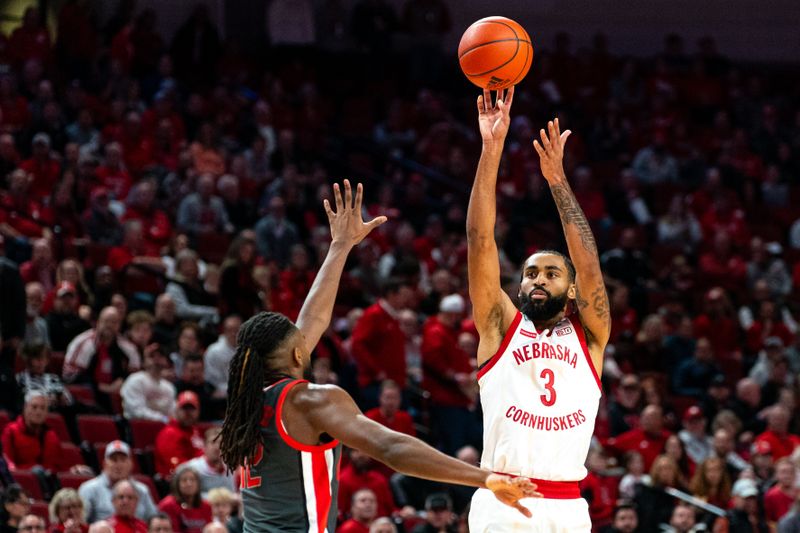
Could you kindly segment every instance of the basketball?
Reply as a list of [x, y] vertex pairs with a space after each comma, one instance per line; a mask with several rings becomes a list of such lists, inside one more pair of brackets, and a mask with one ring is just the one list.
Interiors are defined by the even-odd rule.
[[472, 83], [484, 89], [499, 90], [512, 86], [520, 82], [530, 69], [533, 57], [533, 48], [529, 36], [522, 26], [508, 18], [496, 16], [478, 20], [465, 31], [460, 41], [458, 52], [460, 66], [463, 72]]

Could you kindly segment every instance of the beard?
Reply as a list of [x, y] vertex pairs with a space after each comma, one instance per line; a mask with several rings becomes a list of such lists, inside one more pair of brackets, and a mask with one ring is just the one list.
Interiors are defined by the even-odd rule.
[[519, 297], [520, 301], [520, 312], [533, 322], [541, 322], [550, 320], [563, 310], [567, 302], [568, 297], [566, 292], [558, 296], [554, 296], [549, 292], [543, 289], [538, 289], [547, 293], [547, 298], [544, 300], [533, 300], [529, 294], [520, 293]]

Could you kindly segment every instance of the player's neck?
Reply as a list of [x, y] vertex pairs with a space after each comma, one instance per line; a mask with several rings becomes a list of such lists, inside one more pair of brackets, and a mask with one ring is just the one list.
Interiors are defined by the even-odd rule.
[[551, 330], [563, 319], [565, 314], [564, 311], [562, 311], [552, 318], [548, 320], [540, 321], [533, 321], [537, 331]]

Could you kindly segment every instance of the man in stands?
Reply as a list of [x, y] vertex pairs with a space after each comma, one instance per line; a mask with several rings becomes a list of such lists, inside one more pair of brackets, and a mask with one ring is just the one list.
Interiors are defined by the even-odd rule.
[[2, 434], [3, 457], [11, 470], [25, 470], [38, 465], [54, 472], [58, 472], [61, 445], [57, 434], [45, 424], [48, 412], [49, 400], [46, 392], [34, 389], [26, 393], [23, 412], [16, 420], [5, 427]]
[[159, 433], [156, 438], [154, 453], [156, 472], [165, 478], [169, 478], [180, 464], [203, 454], [203, 439], [196, 426], [200, 411], [200, 403], [196, 393], [189, 391], [184, 391], [178, 395], [174, 418]]
[[157, 513], [157, 509], [151, 498], [148, 487], [140, 482], [130, 478], [133, 466], [130, 447], [124, 442], [117, 440], [108, 444], [105, 450], [102, 474], [84, 483], [79, 487], [78, 492], [85, 505], [87, 522], [90, 523], [111, 517], [115, 511], [112, 489], [119, 482], [123, 480], [130, 481], [138, 496], [137, 503], [134, 507], [136, 517], [145, 520]]
[[341, 525], [337, 531], [339, 533], [369, 533], [371, 524], [378, 515], [377, 499], [373, 491], [367, 488], [364, 488], [357, 491], [352, 497], [352, 504], [350, 508], [350, 512], [351, 518], [347, 520]]
[[203, 455], [187, 461], [184, 465], [191, 468], [197, 472], [200, 478], [200, 489], [201, 493], [204, 498], [209, 490], [219, 487], [225, 488], [233, 492], [235, 489], [233, 476], [228, 470], [221, 460], [219, 435], [221, 431], [221, 427], [213, 427], [206, 430], [203, 449]]
[[366, 417], [371, 419], [393, 430], [413, 436], [416, 435], [413, 419], [409, 413], [400, 409], [402, 400], [402, 392], [399, 386], [393, 381], [389, 380], [385, 380], [381, 385], [381, 390], [379, 398], [379, 406], [372, 409], [364, 413]]
[[796, 435], [789, 433], [789, 423], [791, 418], [791, 414], [786, 407], [779, 405], [772, 406], [767, 415], [767, 429], [756, 437], [755, 441], [756, 443], [764, 441], [768, 443], [772, 452], [772, 456], [775, 461], [792, 454], [795, 449], [800, 445], [800, 438]]
[[121, 480], [114, 485], [113, 492], [113, 499], [114, 513], [112, 517], [108, 519], [108, 523], [113, 529], [115, 533], [148, 533], [147, 523], [136, 517], [136, 511], [140, 496], [137, 490], [131, 482], [127, 480]]
[[174, 384], [162, 377], [163, 372], [169, 365], [169, 360], [158, 345], [154, 344], [145, 348], [143, 360], [143, 369], [128, 376], [121, 387], [120, 392], [122, 398], [124, 415], [128, 420], [137, 419], [155, 420], [167, 423], [174, 410], [176, 392]]

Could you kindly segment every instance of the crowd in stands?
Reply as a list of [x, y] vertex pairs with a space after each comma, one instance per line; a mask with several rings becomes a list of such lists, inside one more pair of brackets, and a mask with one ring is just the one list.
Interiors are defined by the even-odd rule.
[[[124, 0], [110, 20], [100, 21], [86, 0], [66, 0], [49, 30], [35, 7], [0, 45], [0, 395], [2, 438], [0, 531], [236, 533], [242, 528], [236, 481], [221, 462], [216, 438], [226, 405], [227, 371], [242, 321], [265, 309], [296, 318], [330, 240], [322, 201], [342, 176], [365, 183], [366, 212], [390, 218], [351, 254], [345, 270], [331, 326], [312, 355], [314, 380], [344, 386], [371, 419], [429, 442], [469, 463], [478, 464], [482, 438], [476, 375], [477, 332], [471, 321], [466, 281], [465, 211], [480, 144], [474, 117], [475, 88], [470, 88], [440, 43], [452, 24], [442, 0], [407, 0], [399, 13], [386, 0], [359, 0], [350, 11], [331, 1], [274, 0], [269, 9], [272, 44], [251, 49], [232, 36], [224, 41], [204, 6], [197, 7], [169, 41], [159, 33], [159, 14]], [[612, 308], [613, 327], [605, 358], [601, 406], [582, 488], [597, 532], [659, 531], [792, 532], [800, 530], [800, 417], [797, 403], [800, 378], [800, 108], [796, 65], [742, 65], [726, 59], [709, 36], [690, 46], [677, 34], [666, 37], [663, 53], [643, 59], [615, 56], [600, 33], [589, 47], [575, 50], [564, 32], [550, 48], [539, 42], [531, 74], [516, 88], [511, 128], [498, 182], [497, 238], [504, 286], [515, 297], [519, 263], [538, 248], [564, 248], [558, 216], [530, 143], [535, 131], [556, 114], [573, 132], [564, 165], [596, 236]], [[339, 505], [341, 532], [464, 532], [471, 490], [404, 477], [352, 450], [341, 468]]]

